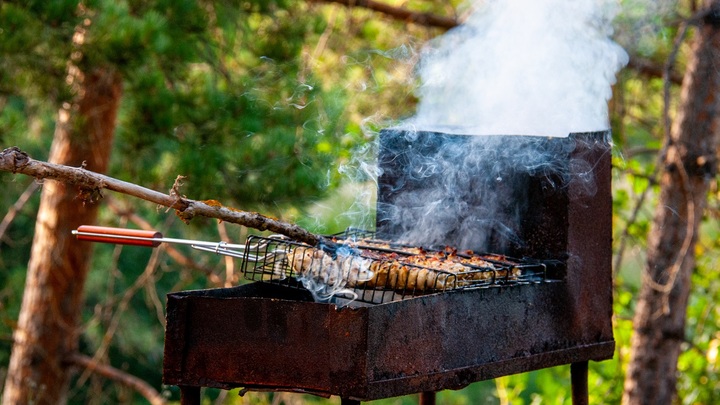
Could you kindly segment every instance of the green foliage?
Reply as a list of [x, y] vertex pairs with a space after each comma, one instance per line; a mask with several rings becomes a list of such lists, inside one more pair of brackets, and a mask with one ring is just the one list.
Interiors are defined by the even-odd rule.
[[[128, 76], [119, 128], [118, 157], [135, 156], [118, 162], [117, 170], [127, 173], [141, 184], [164, 186], [173, 179], [168, 172], [188, 176], [185, 192], [196, 198], [208, 197], [244, 207], [259, 203], [286, 203], [320, 195], [338, 179], [327, 178], [327, 170], [336, 159], [337, 120], [341, 110], [340, 93], [334, 93], [328, 102], [312, 72], [304, 71], [299, 58], [303, 44], [319, 25], [317, 17], [290, 18], [291, 10], [279, 8], [285, 4], [260, 2], [233, 9], [229, 4], [219, 3], [208, 17], [223, 31], [219, 35], [214, 32], [195, 33], [196, 24], [191, 27], [175, 27], [156, 10], [147, 11], [143, 18], [127, 16], [130, 21], [127, 35], [108, 28], [114, 35], [129, 39], [108, 39], [109, 44], [119, 43], [133, 55], [138, 69]], [[160, 47], [149, 56], [132, 50], [134, 45], [147, 51], [147, 38], [172, 38], [173, 47]], [[162, 15], [176, 15], [176, 10], [167, 8]], [[161, 52], [166, 48], [174, 50], [170, 54]], [[114, 61], [127, 69], [128, 63]], [[118, 55], [115, 50], [109, 49], [109, 54]]]
[[64, 83], [67, 70], [66, 64], [75, 24], [75, 17], [68, 9], [73, 7], [71, 2], [56, 1], [58, 2], [31, 2], [22, 5], [8, 2], [0, 2], [0, 97], [19, 95], [25, 97], [28, 104], [42, 104], [49, 98], [55, 101], [67, 100], [70, 96], [70, 91]]
[[[73, 98], [75, 89], [66, 83], [69, 60], [86, 70], [95, 65], [117, 69], [125, 80], [110, 175], [158, 190], [168, 190], [177, 175], [186, 176], [181, 192], [194, 199], [217, 199], [228, 205], [293, 219], [308, 229], [330, 233], [340, 231], [361, 216], [356, 197], [374, 188], [361, 173], [350, 180], [338, 169], [353, 168], [358, 153], [373, 154], [366, 146], [377, 130], [411, 113], [415, 102], [412, 71], [422, 44], [439, 32], [390, 20], [364, 9], [312, 4], [302, 1], [93, 0], [86, 2], [58, 0], [0, 3], [0, 145], [17, 145], [41, 160], [47, 155], [58, 107]], [[614, 360], [590, 364], [590, 403], [619, 403], [632, 330], [632, 318], [644, 262], [645, 242], [655, 206], [657, 189], [653, 179], [663, 134], [663, 81], [627, 70], [619, 77], [612, 108], [614, 246], [620, 265], [615, 270], [614, 320], [617, 348]], [[97, 246], [87, 285], [81, 351], [90, 355], [101, 350], [102, 359], [161, 388], [164, 295], [172, 291], [221, 286], [226, 272], [223, 259], [179, 247], [202, 271], [179, 264], [164, 252], [132, 247]], [[686, 349], [679, 360], [679, 403], [717, 403], [719, 399], [720, 314], [713, 303], [720, 301], [720, 286], [714, 273], [720, 262], [720, 206], [716, 186], [703, 224], [694, 283], [696, 287], [689, 306]], [[439, 404], [515, 404], [570, 403], [569, 369], [565, 366], [473, 384], [463, 390], [439, 392]], [[8, 362], [12, 329], [17, 318], [38, 203], [36, 192], [12, 223], [0, 244], [0, 376]], [[134, 227], [121, 211], [132, 211], [168, 236], [207, 240], [221, 238], [215, 221], [196, 219], [190, 228], [166, 211], [125, 197], [111, 196], [117, 211], [102, 206], [100, 224]], [[142, 402], [137, 394], [94, 375], [79, 375], [71, 394], [74, 403]], [[657, 29], [633, 49], [661, 67], [670, 51], [676, 29], [667, 17], [652, 21]], [[250, 393], [241, 401], [234, 390], [224, 403], [329, 403], [338, 401], [292, 394]], [[12, 205], [30, 182], [2, 172], [1, 212]], [[460, 2], [392, 1], [386, 3], [452, 16]], [[644, 14], [637, 1], [620, 17], [618, 29], [630, 30]], [[415, 396], [376, 401], [377, 405], [418, 403]], [[248, 231], [228, 226], [231, 240], [242, 243]], [[171, 399], [179, 399], [176, 387], [164, 387]], [[206, 390], [206, 403], [221, 394], [216, 390]], [[83, 45], [73, 45], [73, 35], [83, 33]], [[672, 87], [672, 99], [677, 99], [678, 88]]]

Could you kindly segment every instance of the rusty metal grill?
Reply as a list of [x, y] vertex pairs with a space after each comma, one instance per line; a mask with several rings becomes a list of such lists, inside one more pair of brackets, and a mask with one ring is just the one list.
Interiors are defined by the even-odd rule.
[[[325, 246], [311, 247], [281, 238], [252, 237], [248, 241], [243, 271], [253, 282], [229, 288], [177, 292], [168, 295], [163, 383], [180, 386], [184, 404], [200, 403], [200, 387], [288, 391], [340, 396], [344, 403], [461, 388], [476, 381], [570, 363], [574, 404], [587, 404], [587, 363], [613, 357], [611, 244], [612, 238], [611, 151], [609, 132], [577, 133], [565, 138], [482, 136], [482, 148], [469, 136], [422, 132], [408, 134], [398, 130], [383, 130], [380, 137], [377, 213], [375, 227], [378, 235], [350, 230], [336, 238], [350, 243], [334, 252], [347, 269], [347, 281], [329, 301], [317, 302], [302, 284], [304, 275], [292, 265], [293, 252], [312, 254]], [[364, 276], [354, 263], [379, 264], [383, 255], [400, 255], [409, 247], [393, 243], [381, 248], [376, 240], [410, 240], [421, 246], [439, 242], [463, 250], [499, 253], [506, 256], [484, 255], [490, 265], [466, 269], [465, 275], [433, 272], [444, 277], [444, 288], [410, 288], [410, 283], [362, 281]], [[460, 193], [443, 193], [446, 204], [466, 207], [449, 226], [433, 229], [432, 238], [420, 241], [407, 236], [410, 224], [421, 222], [427, 215], [411, 197], [429, 193], [454, 173], [453, 164], [474, 181]], [[502, 182], [492, 170], [497, 159], [478, 165], [461, 164], [454, 152], [447, 171], [433, 171], [432, 163], [448, 145], [469, 153], [506, 154], [514, 144], [529, 144], [553, 157], [548, 166], [501, 166]], [[310, 276], [337, 282], [344, 279], [326, 268], [321, 255], [316, 264], [299, 254]], [[491, 210], [487, 198], [503, 202]], [[433, 247], [442, 253], [445, 246]], [[346, 249], [349, 259], [341, 259]]]
[[391, 241], [375, 239], [372, 231], [351, 229], [333, 237], [339, 244], [334, 258], [319, 249], [278, 236], [267, 237], [250, 236], [247, 241], [242, 270], [248, 280], [267, 282], [298, 288], [305, 287], [313, 293], [318, 300], [344, 304], [357, 303], [375, 304], [406, 299], [417, 296], [463, 289], [509, 286], [546, 281], [546, 264], [534, 260], [510, 258], [500, 254], [478, 254], [471, 251], [460, 251], [450, 248], [421, 248]]

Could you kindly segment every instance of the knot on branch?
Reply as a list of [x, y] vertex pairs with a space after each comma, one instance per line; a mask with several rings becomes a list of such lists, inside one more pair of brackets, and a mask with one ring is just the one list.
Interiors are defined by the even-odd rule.
[[191, 220], [195, 215], [195, 210], [192, 204], [187, 204], [182, 208], [177, 208], [175, 211], [176, 215], [186, 224], [189, 224]]
[[83, 161], [80, 167], [69, 172], [66, 181], [69, 184], [73, 184], [78, 186], [78, 194], [77, 198], [81, 200], [83, 204], [88, 203], [96, 203], [104, 198], [102, 191], [107, 185], [103, 180], [97, 177], [95, 173], [87, 170], [87, 162]]
[[2, 156], [1, 156], [3, 163], [7, 163], [10, 167], [6, 168], [15, 174], [30, 163], [30, 158], [28, 154], [17, 147], [13, 146], [14, 147], [7, 148], [2, 151]]
[[104, 198], [102, 191], [103, 187], [80, 187], [77, 198], [81, 200], [83, 204], [88, 203], [96, 203]]

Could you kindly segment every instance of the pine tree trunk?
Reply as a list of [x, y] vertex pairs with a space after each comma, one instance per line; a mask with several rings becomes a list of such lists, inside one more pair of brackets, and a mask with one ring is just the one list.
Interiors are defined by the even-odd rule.
[[691, 56], [683, 82], [679, 114], [672, 129], [660, 183], [661, 191], [648, 241], [647, 261], [634, 321], [634, 332], [632, 340], [632, 355], [625, 380], [623, 404], [671, 404], [676, 397], [677, 362], [685, 336], [686, 311], [691, 287], [691, 277], [695, 264], [694, 252], [709, 185], [717, 173], [716, 155], [720, 136], [720, 26], [720, 0], [706, 1], [706, 6], [718, 12], [706, 14], [696, 33]]
[[[17, 326], [13, 336], [14, 340], [2, 404], [54, 404], [66, 402], [70, 376], [64, 360], [77, 350], [80, 315], [84, 296], [83, 290], [89, 266], [91, 244], [79, 243], [71, 237], [71, 231], [80, 225], [95, 223], [98, 206], [84, 200], [75, 188], [58, 182], [46, 182], [43, 187], [21, 310]], [[89, 169], [103, 173], [108, 166], [117, 112], [121, 95], [121, 79], [116, 71], [100, 69], [75, 75], [78, 93], [77, 102], [73, 105], [66, 105], [60, 110], [49, 158], [51, 162], [74, 166], [86, 164]]]

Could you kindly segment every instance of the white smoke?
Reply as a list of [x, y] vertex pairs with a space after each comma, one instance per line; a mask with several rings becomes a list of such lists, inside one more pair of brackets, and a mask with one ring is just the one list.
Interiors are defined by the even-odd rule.
[[572, 132], [598, 131], [609, 128], [607, 102], [611, 97], [616, 72], [628, 62], [628, 56], [622, 48], [610, 39], [612, 32], [612, 20], [617, 9], [615, 0], [493, 0], [480, 3], [465, 23], [433, 42], [423, 57], [418, 71], [422, 84], [418, 91], [419, 101], [416, 115], [404, 125], [425, 130], [482, 135], [497, 134], [516, 134], [566, 136]]

